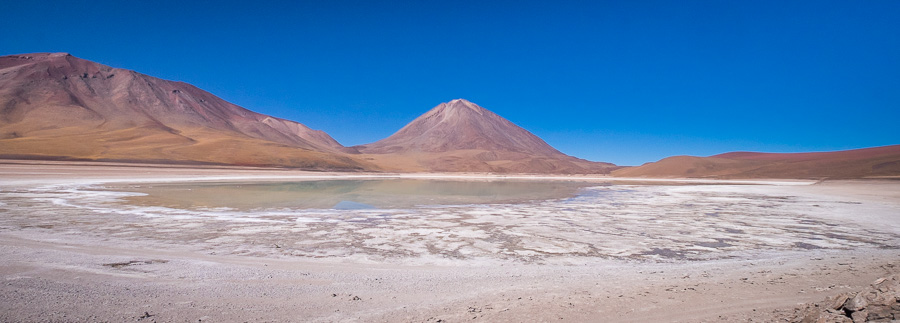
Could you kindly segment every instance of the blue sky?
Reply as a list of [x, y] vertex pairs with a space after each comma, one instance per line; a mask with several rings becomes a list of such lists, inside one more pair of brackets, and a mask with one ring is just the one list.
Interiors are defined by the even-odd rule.
[[438, 103], [464, 97], [526, 128], [565, 153], [591, 160], [636, 165], [674, 155], [707, 155], [740, 150], [776, 152], [839, 150], [900, 143], [900, 1], [484, 1], [418, 1], [404, 2], [342, 1], [230, 2], [154, 1], [1, 1], [0, 6], [0, 55], [36, 52], [69, 52], [78, 57], [167, 79], [188, 82], [248, 109], [304, 123], [327, 132], [346, 146], [381, 140]]

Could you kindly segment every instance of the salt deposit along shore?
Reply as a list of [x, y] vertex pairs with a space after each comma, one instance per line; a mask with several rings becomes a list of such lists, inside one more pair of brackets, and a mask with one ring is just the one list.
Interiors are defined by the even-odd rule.
[[900, 181], [882, 180], [828, 181], [727, 181], [620, 179], [577, 177], [527, 177], [536, 180], [575, 180], [597, 182], [571, 197], [518, 203], [435, 206], [375, 210], [289, 209], [238, 210], [225, 208], [186, 209], [126, 202], [137, 193], [120, 189], [125, 185], [198, 181], [272, 181], [363, 178], [446, 178], [474, 180], [502, 180], [503, 176], [430, 174], [416, 175], [318, 173], [268, 169], [82, 163], [3, 161], [0, 172], [0, 321], [142, 321], [146, 322], [249, 321], [385, 321], [389, 322], [528, 321], [776, 321], [797, 318], [803, 303], [822, 302], [826, 297], [862, 290], [880, 278], [899, 273], [900, 264]]

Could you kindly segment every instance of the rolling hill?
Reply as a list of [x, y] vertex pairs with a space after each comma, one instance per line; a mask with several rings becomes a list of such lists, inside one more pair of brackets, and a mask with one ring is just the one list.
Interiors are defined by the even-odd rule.
[[669, 157], [659, 161], [638, 166], [619, 169], [613, 172], [613, 176], [626, 177], [685, 177], [708, 178], [773, 178], [834, 179], [891, 176], [900, 176], [900, 145], [889, 146], [830, 152], [782, 153], [732, 152], [706, 157], [682, 156]]

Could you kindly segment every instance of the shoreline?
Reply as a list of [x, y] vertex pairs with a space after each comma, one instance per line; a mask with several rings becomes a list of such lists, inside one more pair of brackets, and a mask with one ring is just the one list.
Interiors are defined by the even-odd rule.
[[[687, 178], [638, 178], [616, 177], [605, 175], [555, 175], [521, 174], [465, 173], [383, 173], [312, 171], [272, 168], [179, 165], [133, 164], [93, 162], [31, 161], [11, 161], [0, 160], [0, 178], [6, 179], [1, 185], [13, 186], [18, 185], [53, 184], [59, 181], [66, 183], [71, 180], [90, 181], [94, 184], [115, 183], [185, 182], [194, 181], [253, 181], [298, 180], [385, 179], [439, 179], [462, 180], [532, 180], [641, 183], [710, 184], [779, 185], [811, 185], [820, 181], [814, 180], [790, 179], [709, 179]], [[27, 170], [36, 167], [56, 169], [52, 171], [31, 172]], [[36, 179], [28, 175], [60, 175], [52, 178]], [[172, 173], [184, 173], [180, 176], [172, 176]], [[240, 173], [243, 175], [229, 175], [229, 173]], [[140, 173], [129, 172], [136, 170]]]

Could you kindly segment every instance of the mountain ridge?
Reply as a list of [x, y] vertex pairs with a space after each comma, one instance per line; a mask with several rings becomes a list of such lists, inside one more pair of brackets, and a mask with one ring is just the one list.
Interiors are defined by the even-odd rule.
[[790, 153], [731, 152], [706, 157], [686, 156], [673, 156], [639, 166], [619, 169], [612, 172], [612, 176], [625, 177], [713, 178], [792, 178], [815, 179], [835, 179], [900, 176], [900, 145], [884, 146], [837, 151]]
[[188, 83], [164, 80], [129, 70], [116, 68], [78, 58], [66, 53], [36, 53], [0, 57], [0, 139], [0, 147], [6, 155], [57, 156], [85, 159], [171, 160], [175, 162], [204, 162], [224, 164], [301, 167], [317, 169], [363, 170], [374, 167], [349, 156], [355, 151], [344, 147], [324, 132], [312, 129], [300, 123], [256, 113], [223, 100]]

